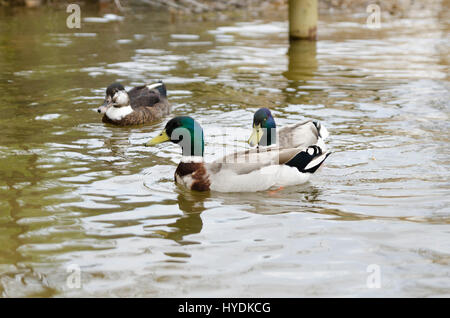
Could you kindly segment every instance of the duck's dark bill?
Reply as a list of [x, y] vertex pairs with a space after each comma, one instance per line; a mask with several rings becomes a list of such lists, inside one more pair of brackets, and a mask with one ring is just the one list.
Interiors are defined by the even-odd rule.
[[105, 100], [103, 104], [97, 109], [98, 113], [102, 114], [106, 113], [106, 112], [108, 108], [108, 102]]
[[163, 142], [170, 141], [170, 139], [165, 130], [163, 130], [160, 134], [149, 141], [144, 145], [147, 146], [152, 146]]

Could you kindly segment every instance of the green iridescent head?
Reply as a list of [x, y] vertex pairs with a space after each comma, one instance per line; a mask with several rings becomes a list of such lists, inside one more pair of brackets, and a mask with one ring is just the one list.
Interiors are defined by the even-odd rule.
[[253, 130], [248, 142], [252, 146], [258, 145], [261, 146], [268, 146], [276, 143], [276, 125], [274, 119], [271, 114], [270, 110], [266, 108], [261, 108], [255, 112], [253, 120]]
[[179, 116], [170, 120], [167, 123], [163, 131], [157, 136], [145, 144], [148, 146], [152, 146], [163, 142], [170, 141], [180, 145], [182, 149], [182, 156], [203, 156], [204, 150], [204, 141], [203, 130], [198, 122], [197, 122], [192, 118], [188, 116]]

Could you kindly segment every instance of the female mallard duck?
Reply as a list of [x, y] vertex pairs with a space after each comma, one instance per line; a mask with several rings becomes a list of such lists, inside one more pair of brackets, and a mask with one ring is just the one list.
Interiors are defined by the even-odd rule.
[[291, 148], [282, 149], [278, 148], [254, 149], [229, 155], [210, 163], [205, 163], [203, 158], [204, 150], [204, 140], [202, 128], [195, 120], [187, 116], [180, 116], [172, 119], [166, 124], [164, 129], [158, 136], [147, 142], [146, 147], [169, 141], [180, 145], [182, 149], [182, 158], [175, 172], [175, 182], [192, 190], [202, 191], [239, 192], [251, 192], [267, 190], [272, 188], [300, 184], [306, 182], [309, 178], [321, 165], [329, 155], [316, 145], [310, 146], [305, 149]]
[[136, 87], [127, 92], [120, 83], [114, 83], [109, 86], [106, 91], [106, 96], [103, 104], [98, 108], [98, 112], [104, 114], [102, 120], [104, 123], [108, 123], [120, 126], [138, 125], [148, 123], [157, 120], [170, 113], [170, 105], [167, 99], [166, 87], [162, 81], [158, 83]]
[[287, 148], [305, 148], [312, 145], [318, 145], [325, 151], [326, 147], [323, 141], [328, 137], [328, 130], [320, 124], [320, 122], [310, 120], [286, 126], [278, 130], [277, 131], [275, 121], [269, 109], [265, 108], [261, 108], [255, 112], [253, 119], [253, 130], [248, 142], [252, 146], [277, 146], [282, 149]]

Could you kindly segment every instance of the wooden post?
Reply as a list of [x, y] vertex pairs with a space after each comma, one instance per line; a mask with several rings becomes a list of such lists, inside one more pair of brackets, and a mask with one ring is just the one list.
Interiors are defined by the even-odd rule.
[[318, 0], [289, 0], [289, 33], [290, 39], [299, 39], [316, 40], [317, 36], [318, 5]]

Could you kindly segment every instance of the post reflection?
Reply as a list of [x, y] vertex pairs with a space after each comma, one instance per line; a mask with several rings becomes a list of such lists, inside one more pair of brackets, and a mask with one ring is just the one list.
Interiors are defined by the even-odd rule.
[[317, 54], [317, 42], [313, 41], [299, 40], [291, 40], [289, 48], [287, 53], [289, 61], [288, 62], [288, 70], [282, 74], [289, 80], [302, 81], [307, 81], [312, 79], [317, 71], [318, 67]]

